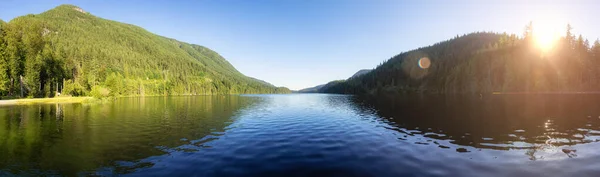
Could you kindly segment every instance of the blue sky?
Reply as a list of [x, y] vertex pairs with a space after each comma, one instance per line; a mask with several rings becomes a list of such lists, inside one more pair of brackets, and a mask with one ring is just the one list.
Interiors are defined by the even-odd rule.
[[72, 4], [80, 7], [96, 16], [140, 26], [154, 33], [182, 41], [206, 46], [218, 52], [234, 65], [237, 69], [246, 75], [264, 80], [278, 86], [285, 86], [291, 89], [299, 89], [325, 83], [332, 80], [347, 78], [360, 69], [369, 69], [401, 52], [428, 45], [451, 38], [457, 35], [478, 31], [489, 31], [521, 34], [526, 24], [531, 20], [545, 19], [562, 25], [569, 23], [574, 27], [574, 32], [580, 34], [592, 41], [600, 37], [600, 24], [597, 19], [600, 15], [600, 3], [592, 1], [518, 1], [514, 0], [492, 1], [462, 1], [428, 0], [420, 1], [386, 0], [213, 0], [176, 1], [158, 0], [153, 1], [139, 0], [105, 0], [101, 1], [81, 0], [54, 1], [50, 0], [4, 0], [0, 4], [0, 19], [7, 21], [15, 17], [27, 14], [37, 14], [61, 4]]

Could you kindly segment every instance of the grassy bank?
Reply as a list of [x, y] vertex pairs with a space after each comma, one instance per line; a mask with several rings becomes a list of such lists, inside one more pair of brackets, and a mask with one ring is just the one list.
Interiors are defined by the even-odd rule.
[[20, 105], [39, 104], [45, 104], [66, 103], [80, 103], [91, 102], [97, 99], [90, 97], [56, 97], [54, 98], [31, 98], [7, 100], [0, 100], [0, 106], [11, 105]]

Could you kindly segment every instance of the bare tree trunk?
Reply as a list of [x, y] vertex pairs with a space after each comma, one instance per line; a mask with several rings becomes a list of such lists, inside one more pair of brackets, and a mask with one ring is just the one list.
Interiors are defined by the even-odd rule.
[[10, 83], [9, 94], [8, 95], [12, 96], [13, 95], [14, 83], [14, 78], [12, 78], [10, 79]]
[[20, 77], [20, 82], [19, 80], [20, 84], [20, 97], [23, 97], [23, 93], [24, 95], [23, 90], [23, 78], [21, 74]]

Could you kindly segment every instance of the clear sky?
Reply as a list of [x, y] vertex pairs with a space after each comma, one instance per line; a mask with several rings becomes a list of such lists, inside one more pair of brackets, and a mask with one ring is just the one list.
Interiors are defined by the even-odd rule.
[[325, 83], [332, 80], [344, 79], [361, 69], [373, 68], [382, 62], [399, 53], [448, 39], [457, 35], [478, 31], [489, 31], [522, 34], [525, 25], [531, 20], [544, 19], [563, 25], [570, 23], [574, 28], [574, 33], [580, 34], [592, 41], [600, 37], [600, 1], [531, 1], [519, 0], [483, 1], [477, 0], [469, 1], [425, 0], [421, 1], [387, 0], [192, 0], [187, 1], [181, 0], [97, 0], [66, 0], [62, 1], [44, 0], [1, 0], [0, 5], [0, 19], [7, 21], [15, 17], [27, 14], [37, 14], [61, 4], [72, 4], [80, 7], [94, 15], [104, 18], [140, 26], [154, 33], [186, 42], [202, 45], [217, 51], [229, 61], [240, 71], [246, 75], [264, 80], [278, 86], [284, 86], [294, 90]]

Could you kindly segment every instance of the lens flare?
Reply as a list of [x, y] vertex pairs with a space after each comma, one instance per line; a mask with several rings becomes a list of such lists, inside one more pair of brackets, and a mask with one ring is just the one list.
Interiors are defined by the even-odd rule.
[[425, 57], [424, 57], [420, 59], [419, 60], [418, 64], [420, 68], [425, 69], [429, 68], [431, 64], [431, 62], [429, 58]]

